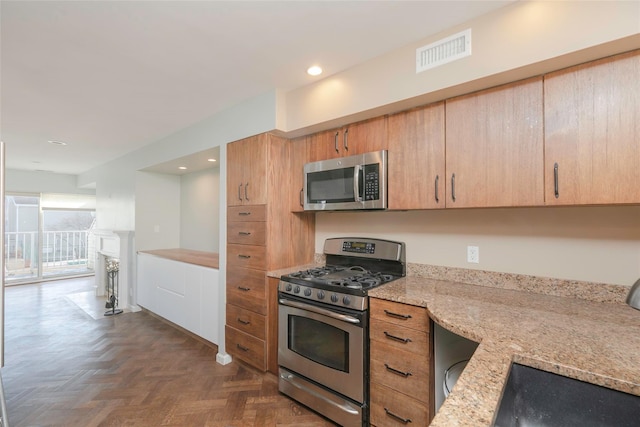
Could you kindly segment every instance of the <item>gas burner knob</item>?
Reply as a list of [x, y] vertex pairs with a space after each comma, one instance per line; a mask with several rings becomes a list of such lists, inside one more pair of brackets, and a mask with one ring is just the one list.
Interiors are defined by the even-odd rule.
[[317, 297], [320, 301], [321, 300], [325, 298], [325, 294], [323, 290], [319, 290], [317, 293]]
[[348, 296], [344, 296], [342, 301], [344, 302], [342, 303], [346, 306], [350, 305], [351, 301], [350, 297]]
[[304, 295], [308, 297], [311, 296], [312, 292], [311, 289], [307, 288], [304, 291]]
[[290, 292], [292, 289], [293, 288], [291, 284], [287, 284], [285, 290], [288, 292]]
[[333, 303], [337, 303], [339, 299], [337, 295], [335, 293], [331, 295], [331, 300]]
[[294, 289], [294, 293], [296, 293], [296, 294], [300, 292], [300, 286], [296, 285]]

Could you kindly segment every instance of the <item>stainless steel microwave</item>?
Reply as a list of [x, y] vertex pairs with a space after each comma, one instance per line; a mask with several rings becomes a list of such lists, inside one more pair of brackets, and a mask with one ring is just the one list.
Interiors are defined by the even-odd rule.
[[338, 210], [387, 209], [387, 151], [383, 150], [345, 157], [308, 163], [304, 166], [304, 210], [323, 210], [327, 211]]

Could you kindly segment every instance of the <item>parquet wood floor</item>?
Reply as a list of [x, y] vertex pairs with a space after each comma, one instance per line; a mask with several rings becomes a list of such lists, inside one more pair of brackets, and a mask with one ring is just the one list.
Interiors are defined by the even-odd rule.
[[276, 376], [259, 372], [237, 362], [222, 366], [215, 362], [216, 350], [154, 317], [145, 312], [125, 313], [112, 317], [92, 316], [65, 295], [91, 290], [92, 277], [6, 288], [5, 313], [5, 366], [2, 371], [10, 425], [14, 427], [43, 426], [87, 427], [92, 426], [211, 426], [215, 427], [288, 426], [328, 427], [334, 424], [278, 393]]

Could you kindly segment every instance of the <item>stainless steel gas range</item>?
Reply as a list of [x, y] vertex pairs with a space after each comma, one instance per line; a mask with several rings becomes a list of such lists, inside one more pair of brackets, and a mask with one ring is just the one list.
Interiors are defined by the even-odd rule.
[[368, 425], [369, 407], [369, 371], [368, 364], [369, 354], [368, 343], [369, 335], [368, 290], [406, 275], [405, 243], [375, 239], [351, 237], [327, 239], [324, 244], [325, 266], [297, 272], [282, 276], [279, 285], [279, 343], [278, 354], [280, 391], [345, 427]]

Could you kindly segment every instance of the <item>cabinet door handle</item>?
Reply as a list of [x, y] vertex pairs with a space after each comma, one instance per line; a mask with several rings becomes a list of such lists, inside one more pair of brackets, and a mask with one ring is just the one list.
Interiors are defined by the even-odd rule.
[[238, 257], [244, 259], [248, 259], [252, 257], [250, 255], [238, 254]]
[[412, 316], [410, 315], [405, 315], [392, 312], [389, 311], [385, 309], [384, 311], [386, 315], [392, 317], [405, 320], [412, 318]]
[[338, 142], [339, 132], [336, 132], [334, 136], [334, 148], [337, 154], [338, 152], [339, 154]]
[[247, 236], [251, 235], [251, 232], [247, 232], [241, 231], [237, 233], [240, 235]]
[[554, 192], [555, 198], [559, 198], [559, 168], [558, 163], [554, 163]]
[[304, 205], [303, 193], [304, 189], [301, 189], [300, 191], [299, 198], [300, 206], [303, 207]]
[[435, 199], [436, 203], [439, 203], [439, 175], [436, 175], [435, 182], [435, 189], [434, 194], [435, 192]]
[[385, 407], [384, 409], [386, 414], [391, 417], [404, 424], [407, 424], [412, 422], [411, 419], [407, 418], [403, 418], [399, 416], [388, 410], [389, 409]]
[[389, 332], [384, 331], [384, 335], [389, 339], [404, 343], [408, 343], [412, 341], [410, 338], [404, 338], [398, 337], [394, 335], [387, 333]]
[[244, 187], [244, 190], [245, 200], [249, 201], [250, 200], [248, 196], [248, 183], [246, 183]]
[[453, 173], [451, 179], [451, 193], [452, 201], [456, 202], [455, 189], [455, 173]]
[[412, 373], [410, 372], [405, 372], [395, 369], [391, 367], [387, 364], [385, 363], [384, 365], [387, 370], [393, 373], [406, 378], [412, 375]]
[[245, 352], [248, 352], [249, 350], [248, 348], [243, 346], [239, 344], [236, 344], [237, 348]]
[[238, 188], [238, 198], [241, 202], [243, 200], [242, 197], [241, 192], [242, 186], [242, 184], [240, 184]]
[[346, 151], [348, 151], [349, 150], [348, 145], [348, 129], [349, 128], [345, 129], [343, 139], [343, 144]]
[[237, 318], [237, 322], [242, 324], [245, 325], [249, 325], [250, 323], [250, 321], [247, 321], [240, 318]]
[[250, 288], [238, 286], [237, 288], [242, 291], [243, 291], [247, 292], [251, 290]]

